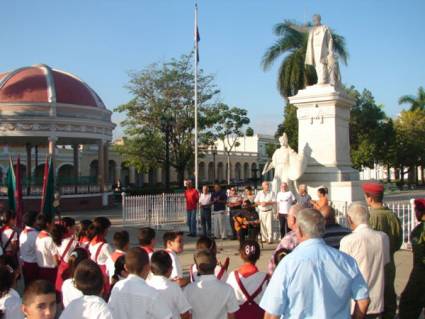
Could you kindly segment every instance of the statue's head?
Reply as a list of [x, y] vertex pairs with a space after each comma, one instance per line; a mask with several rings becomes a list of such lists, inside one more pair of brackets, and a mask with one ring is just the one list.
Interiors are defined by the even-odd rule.
[[314, 26], [320, 26], [321, 24], [321, 16], [318, 14], [314, 14], [316, 15], [313, 15], [312, 21]]
[[283, 133], [283, 134], [279, 139], [280, 145], [283, 146], [287, 147], [288, 145], [288, 138], [286, 134], [287, 133]]

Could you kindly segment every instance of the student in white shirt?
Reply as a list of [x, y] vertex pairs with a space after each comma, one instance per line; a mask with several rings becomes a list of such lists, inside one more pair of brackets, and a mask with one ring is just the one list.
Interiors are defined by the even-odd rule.
[[113, 251], [112, 247], [106, 242], [106, 237], [111, 224], [110, 220], [105, 217], [96, 217], [93, 222], [89, 227], [88, 232], [88, 236], [90, 240], [90, 243], [88, 248], [89, 250], [91, 260], [92, 260], [98, 264], [104, 276], [104, 287], [103, 292], [104, 296], [108, 296], [110, 291], [110, 285], [109, 278], [107, 270], [107, 262], [111, 256]]
[[25, 289], [22, 302], [22, 311], [24, 314], [26, 319], [52, 319], [56, 318], [56, 313], [57, 307], [55, 290], [53, 285], [49, 281], [43, 280], [35, 280], [30, 283]]
[[11, 271], [9, 267], [1, 265], [0, 268], [0, 318], [5, 319], [23, 319], [24, 317], [21, 311], [21, 299], [18, 293], [12, 288], [15, 282], [14, 275]]
[[147, 284], [159, 291], [161, 300], [165, 302], [172, 313], [172, 319], [187, 319], [191, 317], [189, 311], [191, 307], [185, 297], [181, 288], [174, 282], [169, 279], [172, 269], [172, 261], [168, 253], [163, 250], [153, 253], [151, 260], [151, 269], [152, 275], [147, 280]]
[[189, 284], [184, 290], [185, 295], [192, 307], [192, 319], [230, 319], [234, 318], [234, 314], [239, 308], [238, 303], [236, 299], [232, 288], [227, 284], [217, 279], [214, 275], [214, 271], [217, 261], [214, 255], [208, 250], [197, 251], [194, 257], [201, 277], [199, 281]]
[[110, 281], [111, 282], [112, 282], [112, 278], [115, 273], [115, 263], [119, 257], [124, 256], [126, 252], [129, 248], [130, 240], [128, 231], [124, 230], [122, 230], [114, 233], [113, 238], [113, 242], [115, 249], [113, 253], [111, 255], [107, 262], [107, 270]]
[[278, 210], [277, 217], [279, 221], [280, 227], [280, 235], [282, 239], [288, 231], [287, 217], [290, 207], [294, 204], [296, 199], [293, 193], [290, 191], [287, 183], [283, 182], [280, 187], [280, 192], [277, 193], [276, 198], [277, 205]]
[[347, 214], [347, 220], [350, 227], [354, 232], [342, 238], [340, 244], [340, 250], [346, 253], [356, 259], [360, 270], [369, 288], [369, 294], [370, 302], [367, 312], [367, 316], [375, 318], [379, 318], [384, 309], [384, 266], [390, 262], [390, 246], [388, 236], [383, 232], [373, 230], [369, 225], [369, 211], [367, 207], [361, 203], [357, 202], [350, 205]]
[[0, 233], [1, 245], [3, 249], [4, 257], [5, 261], [12, 269], [16, 270], [19, 268], [18, 251], [19, 247], [18, 238], [18, 233], [16, 230], [16, 217], [15, 213], [11, 210], [7, 210], [2, 213], [1, 219], [3, 223], [3, 227], [0, 228]]
[[74, 274], [75, 287], [82, 292], [83, 296], [72, 301], [64, 310], [59, 318], [62, 319], [73, 319], [77, 318], [82, 319], [113, 319], [112, 313], [108, 305], [101, 296], [103, 288], [103, 280], [104, 280], [102, 272], [100, 268], [96, 263], [89, 259], [85, 259], [78, 264]]
[[53, 224], [53, 222], [50, 218], [43, 214], [38, 214], [36, 222], [37, 227], [40, 231], [37, 237], [36, 242], [36, 253], [37, 263], [39, 268], [38, 277], [45, 280], [49, 281], [54, 286], [56, 281], [57, 269], [59, 258], [57, 248], [57, 246], [54, 242], [51, 233], [54, 227], [60, 227]]
[[262, 190], [258, 192], [255, 199], [255, 203], [258, 208], [260, 220], [261, 234], [262, 241], [265, 242], [267, 241], [270, 245], [272, 242], [272, 224], [273, 210], [276, 202], [275, 195], [270, 189], [270, 186], [268, 182], [262, 182]]
[[172, 260], [173, 268], [170, 278], [171, 280], [175, 280], [180, 286], [184, 286], [187, 282], [183, 277], [183, 273], [182, 266], [179, 259], [178, 254], [182, 253], [184, 249], [183, 232], [166, 232], [163, 236], [163, 242], [165, 250], [169, 253]]
[[163, 301], [159, 292], [146, 284], [145, 280], [150, 271], [148, 254], [143, 250], [138, 247], [129, 250], [125, 257], [125, 265], [129, 273], [127, 278], [116, 283], [111, 293], [109, 301], [109, 305], [112, 311], [114, 318], [119, 318], [134, 319], [138, 318], [161, 319], [167, 319], [172, 318], [172, 314], [165, 301]]
[[256, 266], [256, 263], [260, 257], [260, 245], [255, 241], [248, 240], [241, 245], [240, 252], [241, 259], [243, 260], [244, 264], [236, 270], [230, 273], [227, 282], [233, 289], [240, 308], [235, 314], [236, 319], [240, 318], [244, 319], [249, 312], [250, 318], [263, 319], [264, 315], [264, 311], [259, 306], [260, 301], [268, 283], [269, 275], [263, 272], [260, 272]]
[[34, 211], [30, 211], [25, 213], [23, 217], [23, 222], [25, 226], [19, 237], [19, 250], [23, 276], [25, 285], [26, 287], [32, 281], [38, 279], [38, 266], [36, 256], [36, 252], [35, 243], [38, 235], [38, 231], [34, 228], [38, 212]]
[[[217, 256], [217, 246], [215, 240], [209, 237], [202, 236], [197, 240], [196, 247], [196, 251], [204, 250], [208, 250], [215, 256]], [[227, 277], [227, 273], [230, 260], [228, 256], [223, 263], [218, 260], [214, 273], [217, 278], [218, 279], [226, 283]], [[201, 277], [198, 272], [197, 265], [193, 264], [190, 269], [190, 278], [191, 282], [198, 281]]]
[[79, 247], [72, 251], [69, 257], [68, 262], [68, 268], [67, 273], [68, 271], [69, 278], [64, 281], [61, 288], [62, 294], [62, 298], [63, 306], [65, 307], [72, 301], [84, 295], [82, 292], [76, 288], [75, 283], [74, 276], [76, 268], [80, 262], [84, 260], [89, 259], [89, 255], [87, 250], [83, 248]]
[[154, 229], [150, 227], [142, 227], [139, 231], [138, 239], [139, 241], [139, 247], [143, 249], [148, 253], [149, 257], [150, 258], [154, 252], [156, 243], [156, 233]]

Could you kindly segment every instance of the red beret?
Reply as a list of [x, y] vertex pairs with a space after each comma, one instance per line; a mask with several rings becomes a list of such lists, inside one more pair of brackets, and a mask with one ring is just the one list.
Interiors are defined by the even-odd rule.
[[362, 187], [364, 192], [367, 193], [375, 195], [379, 195], [383, 193], [384, 191], [384, 185], [380, 183], [366, 183], [362, 185]]

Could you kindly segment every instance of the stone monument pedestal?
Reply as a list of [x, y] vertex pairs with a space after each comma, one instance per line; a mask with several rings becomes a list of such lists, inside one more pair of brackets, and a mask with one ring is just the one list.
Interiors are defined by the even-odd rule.
[[[290, 103], [296, 105], [299, 126], [298, 153], [304, 152], [308, 157], [308, 164], [303, 176], [298, 180], [298, 184], [303, 183], [307, 184], [311, 190], [321, 186], [326, 186], [329, 190], [329, 196], [332, 201], [354, 201], [363, 199], [358, 171], [352, 168], [350, 156], [349, 129], [350, 111], [356, 101], [347, 95], [344, 90], [328, 84], [310, 86], [299, 91], [297, 95], [289, 98]], [[315, 197], [315, 193], [310, 194]]]

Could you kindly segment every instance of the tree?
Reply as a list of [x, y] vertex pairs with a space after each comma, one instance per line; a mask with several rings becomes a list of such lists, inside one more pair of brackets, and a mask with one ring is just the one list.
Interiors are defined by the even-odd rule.
[[[128, 115], [122, 123], [125, 135], [124, 144], [117, 148], [123, 156], [126, 162], [132, 164], [141, 172], [164, 164], [166, 160], [165, 145], [164, 118], [169, 122], [170, 159], [169, 163], [177, 172], [179, 186], [183, 185], [185, 171], [193, 168], [194, 141], [193, 137], [194, 129], [194, 75], [191, 55], [183, 55], [182, 57], [160, 64], [153, 64], [139, 72], [130, 72], [130, 81], [127, 87], [134, 97], [126, 104], [119, 106], [114, 110]], [[212, 75], [207, 75], [201, 70], [198, 77], [198, 117], [201, 143], [207, 143], [209, 136], [207, 129], [213, 127], [212, 119], [205, 114], [216, 105], [214, 98], [219, 92], [214, 84]]]
[[247, 110], [235, 107], [230, 108], [228, 105], [221, 103], [214, 108], [209, 110], [210, 117], [214, 123], [214, 137], [222, 141], [227, 160], [227, 181], [230, 185], [231, 171], [230, 161], [232, 152], [239, 144], [239, 138], [244, 136], [243, 129], [244, 126], [249, 124], [250, 120], [247, 115]]
[[[266, 50], [262, 60], [262, 68], [267, 71], [280, 56], [285, 55], [285, 56], [279, 68], [277, 84], [280, 94], [286, 98], [297, 94], [298, 90], [302, 89], [307, 85], [311, 85], [317, 83], [317, 76], [313, 66], [304, 64], [308, 38], [308, 32], [299, 32], [292, 27], [303, 28], [301, 24], [286, 20], [282, 23], [274, 25], [273, 32], [278, 38], [274, 44]], [[334, 49], [339, 58], [345, 65], [349, 56], [345, 46], [345, 38], [332, 31], [332, 35], [334, 44]]]
[[418, 109], [423, 110], [425, 109], [425, 91], [423, 87], [422, 86], [418, 88], [418, 91], [417, 96], [409, 95], [405, 95], [401, 97], [400, 96], [399, 102], [400, 106], [402, 104], [410, 104], [410, 110], [414, 110]]
[[284, 118], [283, 123], [278, 126], [275, 136], [277, 139], [282, 136], [284, 132], [287, 134], [289, 146], [297, 151], [298, 147], [298, 126], [297, 109], [295, 105], [288, 103], [284, 109]]
[[254, 129], [252, 127], [248, 127], [245, 132], [245, 136], [248, 136], [249, 137], [254, 135]]

